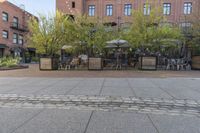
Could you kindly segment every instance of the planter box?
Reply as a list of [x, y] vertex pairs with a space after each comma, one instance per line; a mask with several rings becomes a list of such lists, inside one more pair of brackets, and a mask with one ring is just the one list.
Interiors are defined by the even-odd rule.
[[196, 56], [192, 56], [192, 69], [195, 70], [200, 70], [200, 55], [194, 55]]
[[17, 65], [19, 66], [7, 67], [0, 67], [0, 71], [14, 70], [19, 69], [26, 69], [30, 67], [26, 65]]
[[40, 59], [39, 65], [40, 69], [41, 70], [58, 70], [59, 58], [51, 57], [43, 57], [41, 58]]
[[139, 58], [139, 65], [140, 63], [139, 68], [142, 70], [157, 70], [157, 57], [153, 56], [143, 56]]
[[88, 70], [102, 70], [103, 66], [102, 68], [102, 58], [89, 58], [88, 61], [89, 59], [88, 64]]

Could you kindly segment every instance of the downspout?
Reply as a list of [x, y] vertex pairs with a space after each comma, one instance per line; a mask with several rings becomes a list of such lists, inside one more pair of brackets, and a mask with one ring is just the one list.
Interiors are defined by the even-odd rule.
[[83, 2], [82, 7], [82, 14], [83, 16], [86, 12], [86, 0], [82, 0], [82, 4]]

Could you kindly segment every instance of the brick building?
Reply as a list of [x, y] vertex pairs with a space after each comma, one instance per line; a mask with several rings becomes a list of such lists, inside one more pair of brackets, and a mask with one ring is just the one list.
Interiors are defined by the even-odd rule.
[[87, 14], [87, 15], [92, 17], [93, 16], [98, 18], [102, 21], [105, 22], [109, 22], [116, 25], [121, 26], [127, 23], [127, 24], [130, 23], [132, 10], [142, 10], [144, 13], [144, 15], [148, 15], [152, 9], [152, 8], [157, 7], [162, 7], [164, 17], [165, 15], [168, 23], [180, 23], [180, 25], [186, 26], [190, 26], [190, 21], [189, 17], [193, 15], [194, 14], [200, 16], [200, 0], [56, 0], [56, 4], [57, 10], [58, 10], [67, 14], [75, 16], [78, 14]]
[[7, 55], [19, 56], [24, 57], [24, 52], [27, 51], [33, 54], [34, 54], [35, 49], [31, 48], [27, 48], [27, 43], [25, 37], [25, 35], [29, 33], [28, 26], [28, 20], [32, 17], [36, 17], [34, 16], [23, 9], [23, 7], [19, 7], [5, 0], [0, 0], [0, 11], [2, 18], [1, 16], [0, 25], [0, 30], [1, 34], [0, 39], [0, 57]]

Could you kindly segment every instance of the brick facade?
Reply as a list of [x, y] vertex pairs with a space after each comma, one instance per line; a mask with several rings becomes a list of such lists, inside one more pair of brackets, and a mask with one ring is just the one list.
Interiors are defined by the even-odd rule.
[[[0, 56], [8, 55], [12, 53], [13, 55], [20, 54], [22, 57], [22, 51], [24, 51], [27, 46], [27, 41], [26, 43], [25, 35], [28, 34], [28, 21], [33, 15], [25, 11], [21, 8], [7, 1], [0, 0], [0, 11], [1, 15], [0, 20], [0, 34], [1, 32], [0, 41]], [[8, 33], [8, 37], [3, 37], [3, 33], [4, 35], [6, 31]], [[7, 14], [7, 20], [3, 20], [6, 18], [5, 14]], [[17, 39], [12, 39], [14, 38], [14, 34], [16, 35], [15, 38]], [[18, 20], [18, 22], [14, 22], [14, 21]], [[3, 32], [4, 30], [4, 34]], [[14, 19], [15, 17], [15, 20]]]
[[[132, 9], [136, 10], [141, 9], [142, 11], [145, 3], [146, 3], [150, 4], [151, 8], [155, 8], [161, 6], [162, 8], [164, 3], [170, 3], [170, 9], [171, 7], [170, 13], [169, 15], [165, 15], [167, 19], [168, 22], [174, 23], [178, 23], [183, 21], [187, 18], [193, 14], [196, 14], [200, 16], [200, 0], [56, 0], [56, 4], [57, 10], [59, 10], [67, 14], [73, 15], [84, 14], [89, 14], [89, 5], [94, 5], [95, 7], [95, 11], [94, 16], [98, 18], [103, 21], [114, 22], [119, 25], [119, 24], [123, 24], [130, 21], [131, 16], [126, 16], [124, 12], [125, 4], [131, 4], [132, 8]], [[184, 4], [186, 1], [187, 3], [191, 2], [192, 6], [192, 13], [189, 15], [184, 15]], [[110, 16], [106, 16], [106, 5], [112, 5], [113, 7], [113, 14]], [[73, 7], [73, 2], [75, 3], [75, 7]]]

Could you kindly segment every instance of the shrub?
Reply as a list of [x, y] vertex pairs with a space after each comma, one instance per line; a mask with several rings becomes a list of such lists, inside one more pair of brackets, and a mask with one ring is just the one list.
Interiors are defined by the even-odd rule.
[[6, 57], [2, 57], [4, 58], [0, 58], [0, 67], [14, 67], [18, 65], [20, 61], [20, 59], [18, 58]]
[[32, 57], [32, 62], [39, 62], [39, 58], [37, 57]]

